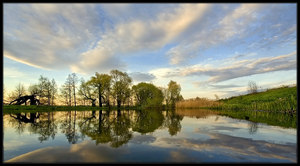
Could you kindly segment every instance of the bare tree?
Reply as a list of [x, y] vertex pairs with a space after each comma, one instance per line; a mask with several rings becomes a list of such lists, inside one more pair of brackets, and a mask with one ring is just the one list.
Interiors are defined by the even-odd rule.
[[18, 97], [22, 96], [26, 94], [26, 92], [25, 88], [23, 84], [19, 83], [16, 87], [15, 92], [16, 92], [16, 96]]
[[63, 87], [60, 88], [60, 95], [63, 99], [64, 97], [65, 103], [66, 105], [70, 105], [69, 102], [68, 87], [65, 86], [65, 84], [61, 86]]
[[76, 85], [78, 81], [78, 78], [75, 73], [72, 73], [71, 78], [71, 85], [73, 89], [74, 103], [75, 107], [76, 105]]
[[51, 101], [52, 99], [51, 103], [52, 107], [54, 104], [54, 100], [56, 97], [55, 96], [57, 92], [57, 87], [56, 83], [54, 79], [52, 79], [51, 84]]
[[250, 94], [253, 93], [257, 93], [258, 89], [258, 87], [256, 83], [257, 82], [251, 81], [249, 81], [248, 84], [248, 91]]
[[72, 96], [72, 78], [71, 74], [69, 74], [64, 85], [64, 87], [65, 87], [67, 91], [69, 101], [68, 104], [70, 107], [72, 103], [71, 94]]

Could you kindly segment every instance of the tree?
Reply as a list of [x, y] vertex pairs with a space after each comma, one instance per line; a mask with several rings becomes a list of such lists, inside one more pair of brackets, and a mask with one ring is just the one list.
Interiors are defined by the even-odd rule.
[[89, 82], [85, 82], [85, 81], [82, 77], [78, 93], [80, 95], [85, 99], [90, 100], [92, 102], [92, 106], [95, 106], [96, 96], [96, 94], [94, 88]]
[[97, 72], [96, 71], [95, 76], [92, 76], [90, 80], [88, 82], [95, 87], [98, 95], [99, 105], [99, 107], [102, 107], [102, 99], [107, 100], [109, 100], [109, 94], [111, 83], [111, 76], [107, 74], [100, 74]]
[[23, 96], [27, 93], [26, 92], [25, 88], [23, 84], [19, 83], [16, 87], [15, 92], [17, 97]]
[[128, 97], [128, 90], [130, 90], [130, 87], [132, 80], [128, 75], [126, 72], [122, 72], [118, 70], [111, 70], [112, 86], [112, 94], [117, 102], [118, 107], [120, 108], [121, 104], [121, 102], [126, 100]]
[[65, 84], [61, 86], [60, 91], [60, 95], [63, 99], [64, 97], [65, 103], [66, 105], [70, 105], [69, 102], [68, 88], [67, 88]]
[[72, 96], [71, 98], [72, 94], [72, 78], [71, 74], [69, 74], [65, 82], [64, 86], [64, 90], [66, 91], [68, 99], [68, 105], [71, 106], [72, 102]]
[[51, 85], [51, 100], [52, 98], [51, 103], [52, 107], [54, 104], [54, 100], [56, 97], [55, 96], [57, 92], [57, 85], [54, 79], [52, 79], [51, 83], [50, 87]]
[[219, 100], [219, 96], [216, 94], [214, 94], [214, 95], [216, 99], [217, 102]]
[[181, 87], [181, 86], [174, 81], [171, 80], [168, 85], [167, 94], [166, 93], [168, 100], [167, 106], [168, 105], [169, 105], [170, 103], [171, 107], [175, 107], [175, 103], [178, 101], [182, 100], [184, 98], [180, 95]]
[[136, 100], [136, 104], [143, 107], [157, 107], [161, 106], [164, 98], [163, 97], [163, 92], [158, 88], [154, 85], [150, 83], [146, 83], [142, 82], [132, 87], [133, 92], [135, 95]]
[[70, 79], [71, 86], [73, 90], [74, 102], [75, 107], [76, 105], [76, 85], [78, 81], [78, 79], [75, 73], [72, 73]]
[[257, 82], [251, 81], [249, 81], [248, 84], [248, 91], [250, 94], [253, 93], [257, 93], [258, 87], [256, 83]]
[[32, 84], [34, 85], [30, 85], [28, 89], [29, 94], [31, 95], [35, 95], [40, 96], [40, 90], [38, 85], [36, 84]]
[[38, 85], [40, 96], [41, 97], [46, 97], [48, 100], [48, 105], [52, 104], [51, 103], [51, 95], [52, 97], [51, 92], [51, 84], [50, 80], [46, 77], [44, 77], [41, 75], [39, 79], [39, 83]]

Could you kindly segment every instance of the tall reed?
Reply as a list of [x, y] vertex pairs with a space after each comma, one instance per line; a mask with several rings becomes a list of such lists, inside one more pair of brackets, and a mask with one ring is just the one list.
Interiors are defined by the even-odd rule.
[[200, 108], [217, 107], [219, 106], [223, 103], [213, 100], [212, 100], [205, 98], [200, 98], [196, 97], [198, 98], [184, 100], [182, 101], [177, 102], [176, 104], [176, 108]]

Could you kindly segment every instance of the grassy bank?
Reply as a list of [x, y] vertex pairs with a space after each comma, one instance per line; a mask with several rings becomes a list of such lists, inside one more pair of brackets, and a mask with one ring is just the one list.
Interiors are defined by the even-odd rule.
[[283, 87], [271, 89], [264, 92], [261, 92], [257, 93], [238, 96], [227, 99], [220, 100], [221, 103], [224, 103], [219, 106], [214, 108], [218, 109], [227, 110], [260, 110], [272, 112], [291, 113], [296, 113], [297, 107], [297, 88], [296, 86], [294, 87]]
[[178, 108], [207, 108], [219, 110], [261, 110], [271, 112], [285, 113], [289, 113], [296, 114], [297, 106], [297, 86], [289, 87], [285, 86], [287, 87], [282, 87], [270, 89], [266, 91], [257, 93], [237, 96], [226, 99], [223, 99], [216, 101], [211, 100], [203, 98], [193, 99], [182, 101], [177, 103], [176, 106]]

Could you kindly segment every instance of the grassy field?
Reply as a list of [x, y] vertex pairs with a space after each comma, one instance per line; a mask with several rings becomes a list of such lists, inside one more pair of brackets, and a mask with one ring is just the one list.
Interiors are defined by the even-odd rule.
[[296, 113], [297, 107], [297, 88], [296, 86], [294, 87], [281, 87], [268, 90], [264, 92], [262, 92], [251, 94], [244, 95], [233, 97], [227, 99], [219, 100], [222, 104], [219, 106], [214, 108], [225, 110], [260, 110], [274, 112], [292, 113]]
[[203, 98], [185, 100], [177, 103], [176, 106], [178, 108], [207, 108], [219, 110], [253, 110], [273, 112], [289, 113], [296, 114], [297, 106], [297, 86], [289, 87], [285, 86], [285, 87], [274, 88], [263, 92], [232, 97], [227, 99], [223, 99], [216, 101]]

